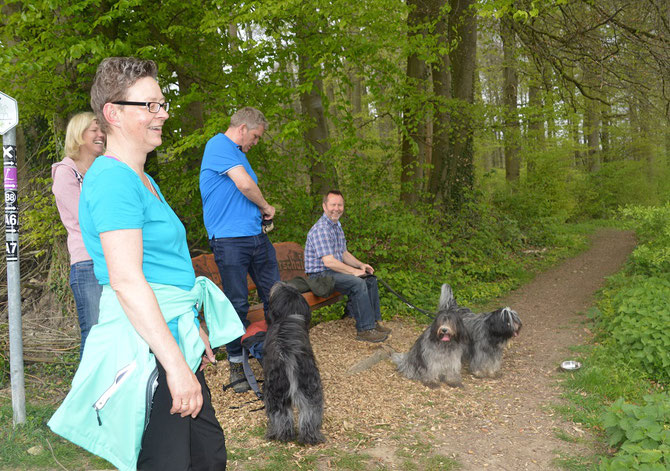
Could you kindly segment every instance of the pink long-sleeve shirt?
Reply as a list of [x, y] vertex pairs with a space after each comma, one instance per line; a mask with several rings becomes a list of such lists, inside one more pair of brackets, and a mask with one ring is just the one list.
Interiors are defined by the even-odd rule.
[[81, 180], [83, 177], [77, 169], [75, 162], [67, 156], [62, 161], [52, 165], [52, 173], [53, 183], [52, 188], [61, 220], [67, 231], [67, 245], [70, 256], [70, 264], [91, 259], [84, 245], [79, 224], [78, 213], [81, 190]]

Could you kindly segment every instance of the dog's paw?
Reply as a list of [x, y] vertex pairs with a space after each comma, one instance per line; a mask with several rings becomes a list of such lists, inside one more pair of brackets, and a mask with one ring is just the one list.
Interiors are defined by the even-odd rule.
[[436, 389], [440, 387], [440, 383], [436, 382], [423, 382], [423, 384], [427, 387], [432, 389]]
[[295, 440], [295, 433], [291, 433], [286, 431], [272, 433], [268, 431], [266, 434], [266, 438], [269, 440], [273, 440], [283, 442], [289, 442]]
[[319, 433], [301, 436], [298, 437], [298, 443], [305, 445], [315, 445], [326, 442], [324, 435], [319, 432]]
[[478, 378], [483, 379], [495, 379], [501, 377], [501, 372], [499, 371], [478, 370], [472, 372], [472, 375]]

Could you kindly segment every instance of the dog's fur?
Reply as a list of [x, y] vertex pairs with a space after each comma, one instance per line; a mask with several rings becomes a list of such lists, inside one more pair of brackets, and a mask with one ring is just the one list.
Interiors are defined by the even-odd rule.
[[269, 307], [266, 316], [268, 328], [265, 340], [263, 357], [264, 383], [264, 400], [268, 422], [266, 438], [285, 442], [296, 439], [293, 412], [293, 406], [297, 407], [299, 415], [297, 441], [304, 444], [316, 444], [326, 441], [321, 431], [323, 411], [323, 396], [321, 380], [309, 338], [309, 327], [311, 316], [309, 305], [296, 289], [284, 283], [278, 282], [273, 287], [270, 294]]
[[393, 353], [391, 359], [397, 366], [401, 374], [410, 379], [421, 381], [424, 385], [435, 388], [440, 382], [444, 382], [453, 387], [462, 386], [461, 379], [461, 359], [467, 346], [467, 337], [460, 310], [454, 299], [450, 285], [444, 284], [441, 291], [441, 295], [436, 316], [433, 322], [418, 338], [408, 353]]
[[497, 377], [500, 371], [502, 362], [503, 351], [510, 338], [517, 336], [521, 329], [522, 323], [517, 313], [508, 307], [488, 313], [482, 314], [476, 314], [468, 309], [462, 310], [463, 322], [469, 338], [468, 346], [463, 356], [464, 363], [468, 363], [470, 372], [477, 377]]

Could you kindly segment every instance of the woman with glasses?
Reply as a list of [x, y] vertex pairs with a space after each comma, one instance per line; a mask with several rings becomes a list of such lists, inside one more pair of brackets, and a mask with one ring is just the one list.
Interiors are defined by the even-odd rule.
[[[84, 181], [80, 204], [80, 223], [85, 244], [94, 261], [95, 273], [103, 286], [99, 323], [91, 331], [88, 344], [68, 396], [49, 423], [53, 431], [109, 461], [122, 470], [221, 470], [226, 468], [226, 452], [223, 432], [216, 418], [202, 370], [203, 362], [216, 362], [209, 344], [219, 346], [241, 335], [244, 331], [234, 310], [221, 291], [206, 278], [195, 279], [183, 226], [164, 198], [155, 182], [144, 170], [147, 154], [161, 144], [163, 128], [169, 109], [157, 80], [157, 70], [154, 62], [129, 58], [107, 58], [99, 65], [91, 92], [91, 104], [107, 137], [107, 150], [90, 168]], [[209, 335], [199, 326], [196, 307], [203, 305]]]
[[61, 220], [67, 232], [67, 246], [70, 258], [70, 284], [75, 300], [81, 333], [80, 354], [81, 359], [89, 330], [98, 322], [99, 302], [102, 289], [95, 276], [93, 269], [93, 262], [84, 245], [79, 224], [79, 200], [83, 178], [96, 157], [104, 153], [105, 135], [102, 131], [94, 114], [90, 112], [83, 112], [72, 117], [67, 126], [65, 141], [65, 158], [52, 166], [53, 191]]

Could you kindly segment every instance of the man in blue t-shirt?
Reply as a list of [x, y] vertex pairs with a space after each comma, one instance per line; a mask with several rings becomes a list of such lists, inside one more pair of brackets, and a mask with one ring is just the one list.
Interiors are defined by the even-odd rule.
[[[205, 148], [200, 173], [200, 188], [203, 205], [203, 216], [211, 247], [221, 276], [224, 292], [233, 305], [245, 327], [249, 324], [246, 318], [249, 307], [248, 299], [247, 274], [251, 275], [266, 311], [271, 287], [280, 279], [275, 250], [268, 237], [262, 229], [262, 220], [272, 220], [276, 209], [266, 201], [258, 185], [258, 180], [245, 154], [257, 143], [268, 127], [268, 122], [261, 111], [247, 106], [233, 114], [228, 128], [225, 133], [219, 133], [209, 140]], [[230, 367], [230, 381], [235, 392], [243, 392], [250, 389], [242, 369], [242, 350], [240, 338], [226, 345]]]

